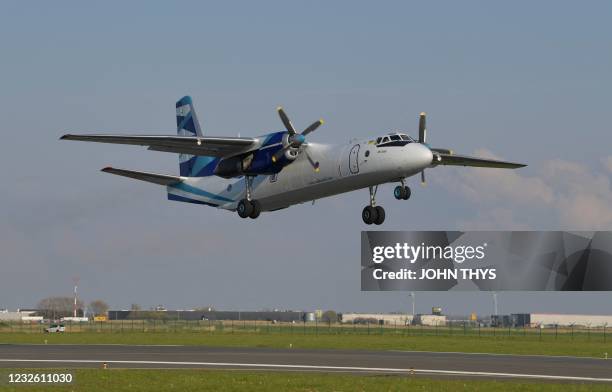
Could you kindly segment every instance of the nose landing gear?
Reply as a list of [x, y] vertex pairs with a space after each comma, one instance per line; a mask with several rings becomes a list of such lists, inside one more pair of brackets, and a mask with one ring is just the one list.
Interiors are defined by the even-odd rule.
[[362, 214], [362, 218], [364, 222], [369, 225], [372, 224], [380, 225], [384, 222], [385, 218], [385, 210], [380, 206], [376, 206], [375, 198], [378, 186], [373, 187], [369, 187], [370, 197], [370, 204], [363, 209]]
[[411, 195], [411, 191], [409, 187], [405, 185], [404, 179], [400, 179], [401, 185], [395, 187], [394, 192], [394, 197], [398, 200], [407, 200], [409, 199]]

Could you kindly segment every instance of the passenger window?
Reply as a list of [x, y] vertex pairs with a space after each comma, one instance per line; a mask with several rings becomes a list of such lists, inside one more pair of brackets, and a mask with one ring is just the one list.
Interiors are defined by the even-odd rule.
[[402, 139], [397, 135], [392, 135], [391, 138], [392, 141], [399, 141]]
[[389, 141], [389, 137], [384, 137], [383, 142], [384, 143], [390, 142]]

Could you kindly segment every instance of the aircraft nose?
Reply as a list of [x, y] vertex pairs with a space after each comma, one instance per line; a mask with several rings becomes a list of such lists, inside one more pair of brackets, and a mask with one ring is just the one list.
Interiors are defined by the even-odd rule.
[[431, 150], [425, 145], [418, 143], [413, 143], [411, 146], [411, 159], [414, 163], [420, 167], [425, 168], [430, 166], [433, 160], [433, 154]]

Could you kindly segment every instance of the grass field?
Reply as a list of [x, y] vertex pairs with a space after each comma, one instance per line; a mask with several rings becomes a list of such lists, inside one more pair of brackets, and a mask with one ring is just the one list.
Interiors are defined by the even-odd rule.
[[432, 391], [559, 391], [610, 391], [610, 385], [596, 384], [543, 383], [531, 382], [482, 380], [467, 379], [463, 380], [434, 380], [422, 377], [367, 375], [271, 372], [218, 371], [202, 370], [123, 370], [80, 369], [71, 371], [75, 380], [73, 384], [59, 387], [47, 385], [43, 386], [27, 385], [9, 386], [6, 381], [10, 370], [4, 368], [0, 373], [0, 391], [14, 391], [18, 392], [35, 391], [129, 391], [133, 392], [144, 391], [199, 391], [203, 390], [226, 391], [244, 390], [251, 391], [399, 391], [411, 390]]
[[80, 332], [62, 334], [0, 333], [0, 344], [20, 343], [39, 344], [169, 344], [238, 347], [300, 348], [317, 349], [405, 350], [475, 352], [541, 355], [560, 355], [583, 356], [603, 358], [607, 352], [612, 359], [612, 342], [585, 338], [556, 338], [549, 336], [541, 340], [533, 336], [461, 336], [401, 335], [395, 334], [373, 335], [334, 334], [306, 335], [281, 332], [266, 334], [234, 333], [200, 333], [178, 332], [149, 333], [135, 332], [112, 333]]

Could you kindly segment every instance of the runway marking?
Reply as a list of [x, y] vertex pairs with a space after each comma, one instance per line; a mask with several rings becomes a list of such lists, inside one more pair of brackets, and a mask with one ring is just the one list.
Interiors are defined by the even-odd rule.
[[0, 362], [33, 363], [93, 363], [149, 365], [168, 365], [201, 366], [235, 367], [244, 368], [262, 368], [324, 370], [337, 371], [353, 371], [395, 373], [414, 374], [432, 374], [466, 376], [498, 377], [509, 378], [542, 379], [564, 381], [579, 381], [612, 382], [612, 378], [583, 377], [577, 376], [560, 376], [536, 374], [509, 373], [448, 370], [422, 369], [388, 368], [341, 366], [317, 365], [264, 364], [257, 363], [206, 362], [160, 361], [122, 360], [91, 360], [29, 359], [0, 359]]
[[441, 354], [453, 354], [465, 356], [473, 355], [478, 356], [497, 356], [520, 357], [552, 358], [581, 359], [587, 359], [591, 360], [594, 359], [598, 360], [605, 359], [602, 354], [602, 357], [584, 356], [556, 355], [532, 354], [522, 354], [500, 353], [467, 352], [432, 351], [414, 350], [386, 350], [390, 352], [407, 353], [418, 353]]
[[111, 346], [134, 347], [209, 347], [207, 346], [196, 346], [177, 344], [132, 344], [110, 343], [49, 343], [51, 344], [43, 343], [0, 343], [0, 346], [45, 346], [49, 347], [62, 346]]
[[[599, 360], [607, 358], [603, 357], [560, 355], [528, 354], [496, 353], [474, 352], [435, 351], [415, 350], [383, 350], [380, 352], [415, 353], [442, 354], [460, 355], [467, 356], [473, 355], [478, 356], [495, 356], [549, 358], [557, 358]], [[181, 344], [133, 344], [111, 343], [93, 343], [89, 344], [77, 343], [53, 343], [49, 344], [39, 343], [0, 343], [0, 346], [89, 346], [110, 346], [133, 347], [195, 347], [211, 349], [222, 349], [227, 347], [189, 345]], [[253, 347], [229, 347], [237, 350], [241, 349], [248, 350]], [[356, 353], [362, 352], [362, 350], [355, 350]], [[301, 348], [297, 350], [310, 350]]]

